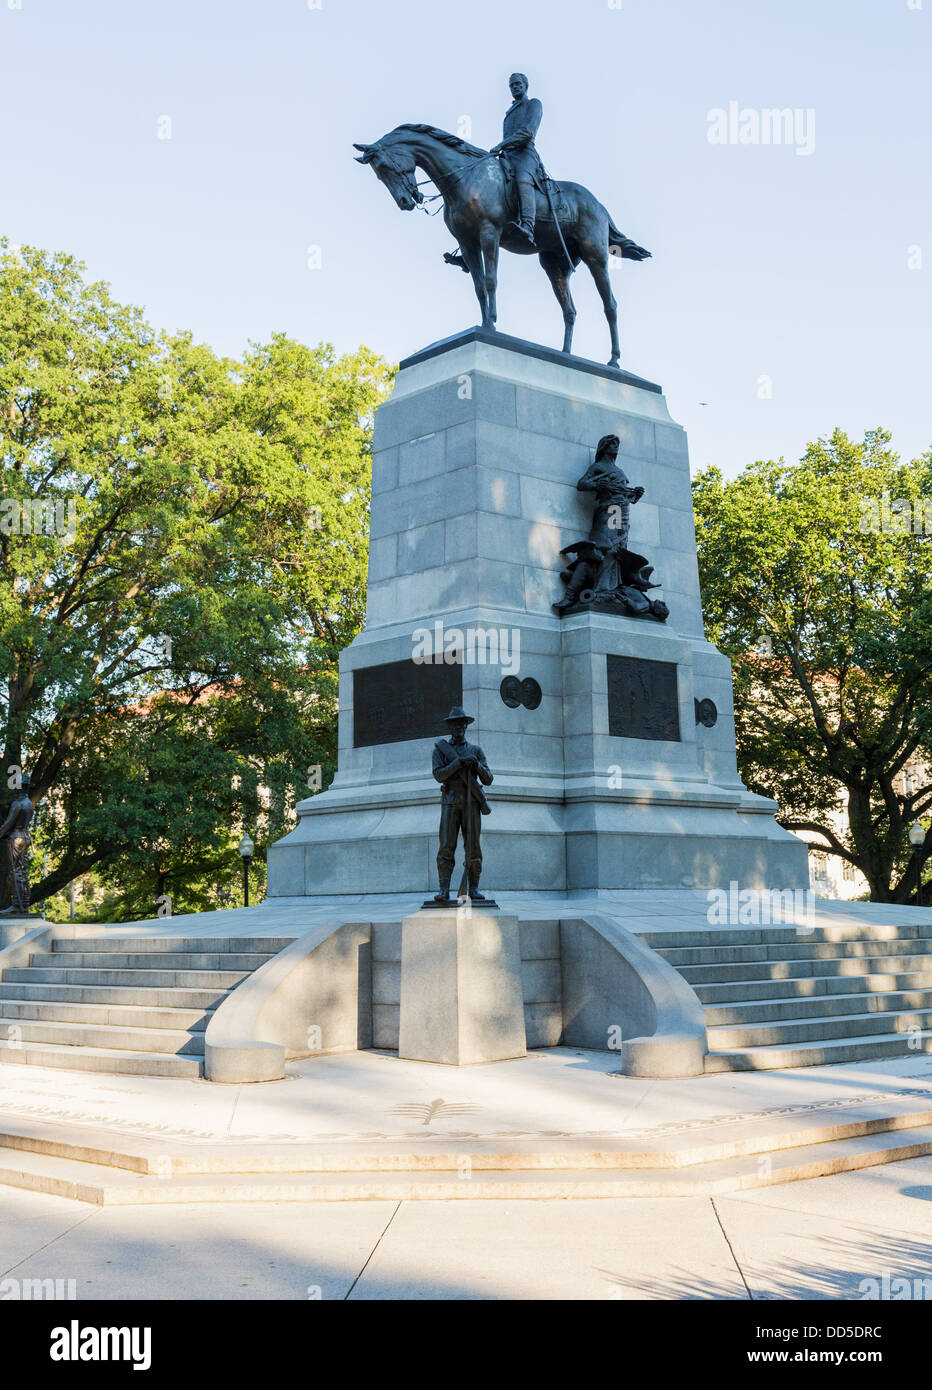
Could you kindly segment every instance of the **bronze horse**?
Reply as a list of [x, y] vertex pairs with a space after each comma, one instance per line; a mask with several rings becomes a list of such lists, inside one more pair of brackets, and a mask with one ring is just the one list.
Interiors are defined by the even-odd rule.
[[401, 210], [410, 211], [424, 202], [414, 174], [420, 167], [440, 191], [445, 224], [460, 246], [460, 255], [444, 257], [471, 274], [481, 310], [483, 328], [495, 331], [499, 247], [517, 254], [537, 254], [562, 308], [565, 327], [563, 351], [570, 353], [576, 314], [569, 288], [569, 276], [582, 260], [588, 267], [601, 297], [611, 336], [610, 366], [619, 367], [617, 305], [610, 282], [608, 254], [639, 261], [652, 254], [619, 232], [606, 209], [584, 186], [569, 182], [552, 182], [553, 203], [543, 191], [537, 190], [536, 251], [511, 224], [515, 215], [515, 202], [499, 158], [429, 124], [403, 124], [372, 145], [356, 144], [359, 163], [370, 164]]

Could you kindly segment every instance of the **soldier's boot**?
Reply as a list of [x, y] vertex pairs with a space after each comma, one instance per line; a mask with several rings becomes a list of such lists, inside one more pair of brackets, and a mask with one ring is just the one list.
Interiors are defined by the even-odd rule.
[[479, 880], [481, 868], [471, 867], [469, 874], [469, 896], [472, 901], [481, 903], [489, 900], [479, 891]]
[[450, 903], [450, 893], [449, 889], [451, 874], [447, 873], [445, 876], [441, 876], [440, 883], [438, 891], [433, 900], [435, 902], [439, 904]]
[[519, 215], [517, 219], [512, 225], [526, 240], [532, 247], [536, 247], [534, 236], [534, 231], [536, 216], [536, 194], [534, 184], [529, 181], [520, 181], [517, 187], [519, 202]]

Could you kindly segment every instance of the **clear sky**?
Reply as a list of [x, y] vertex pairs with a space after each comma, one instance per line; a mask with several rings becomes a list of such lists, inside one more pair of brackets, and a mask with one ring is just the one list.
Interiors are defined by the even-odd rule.
[[[808, 440], [840, 426], [853, 434], [882, 423], [908, 456], [932, 446], [930, 395], [932, 280], [932, 0], [471, 0], [79, 0], [0, 0], [0, 128], [3, 144], [0, 228], [12, 241], [71, 251], [160, 327], [185, 328], [230, 355], [276, 330], [350, 350], [362, 341], [394, 360], [478, 321], [470, 281], [440, 259], [453, 244], [440, 219], [400, 212], [370, 170], [352, 162], [352, 141], [371, 142], [404, 121], [426, 121], [456, 131], [468, 117], [473, 142], [487, 147], [499, 139], [510, 71], [524, 70], [545, 108], [538, 146], [551, 175], [584, 183], [606, 204], [620, 228], [655, 253], [645, 265], [626, 262], [613, 275], [622, 308], [623, 366], [663, 384], [674, 416], [689, 429], [693, 467], [716, 461], [730, 473], [756, 457], [798, 457]], [[559, 309], [536, 259], [502, 256], [498, 327], [558, 347], [563, 334]], [[798, 107], [801, 145], [710, 144], [709, 111]], [[606, 325], [587, 271], [574, 276], [578, 352], [607, 361]], [[317, 246], [321, 268], [309, 269], [308, 248]]]

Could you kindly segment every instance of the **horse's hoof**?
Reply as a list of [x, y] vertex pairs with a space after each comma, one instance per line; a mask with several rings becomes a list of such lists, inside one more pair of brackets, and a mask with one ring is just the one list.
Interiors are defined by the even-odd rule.
[[618, 356], [612, 356], [609, 360], [608, 365], [613, 368], [620, 369], [620, 364]]

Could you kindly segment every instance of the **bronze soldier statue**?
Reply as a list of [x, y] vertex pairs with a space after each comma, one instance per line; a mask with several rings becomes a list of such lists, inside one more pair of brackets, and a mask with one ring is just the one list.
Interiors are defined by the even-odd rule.
[[534, 187], [541, 174], [540, 160], [534, 142], [543, 114], [541, 100], [527, 97], [528, 79], [523, 73], [513, 73], [508, 81], [513, 101], [503, 120], [503, 140], [490, 151], [502, 157], [516, 181], [520, 215], [512, 226], [535, 248], [536, 193]]
[[459, 706], [455, 706], [445, 720], [451, 732], [449, 739], [438, 740], [433, 751], [432, 770], [434, 778], [442, 785], [440, 835], [440, 846], [437, 858], [439, 890], [433, 901], [439, 904], [449, 903], [455, 851], [460, 832], [463, 836], [465, 862], [460, 897], [467, 891], [472, 902], [485, 903], [489, 901], [478, 890], [482, 864], [480, 840], [480, 816], [491, 813], [481, 785], [489, 786], [493, 780], [483, 749], [466, 741], [465, 730], [474, 720]]
[[29, 916], [30, 890], [28, 869], [31, 846], [31, 837], [29, 829], [34, 813], [33, 803], [29, 795], [31, 784], [28, 774], [23, 774], [18, 794], [13, 801], [6, 819], [0, 827], [0, 840], [6, 840], [8, 853], [12, 895], [11, 906], [3, 911], [0, 916]]

